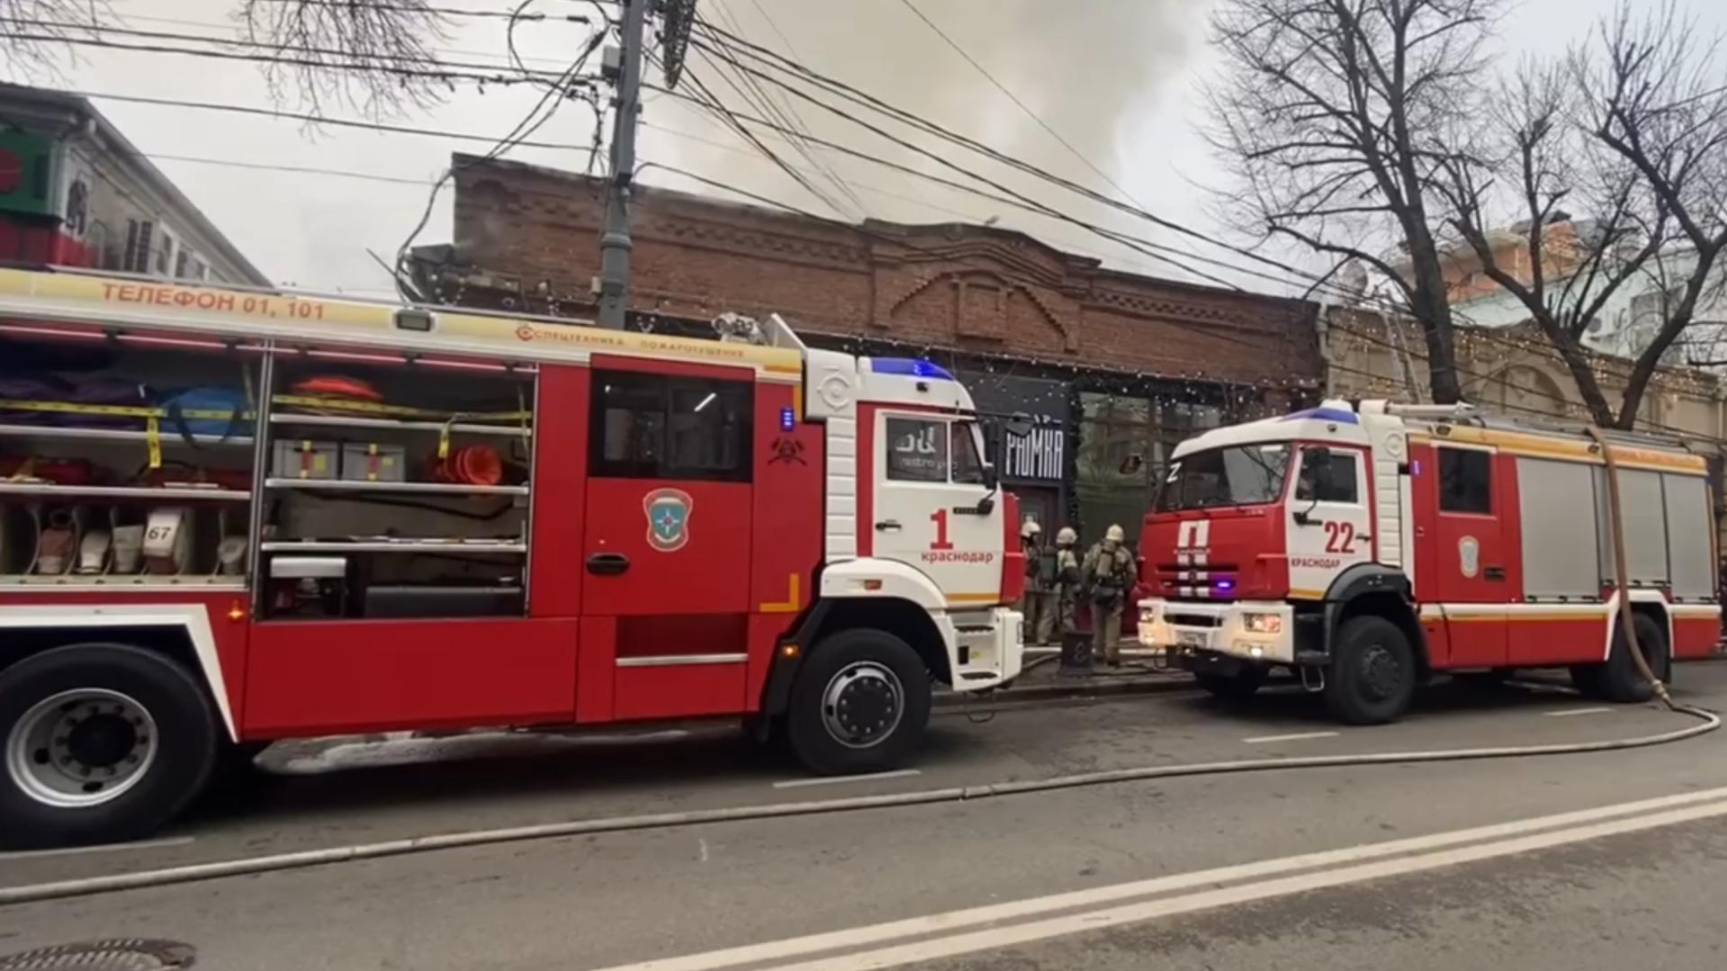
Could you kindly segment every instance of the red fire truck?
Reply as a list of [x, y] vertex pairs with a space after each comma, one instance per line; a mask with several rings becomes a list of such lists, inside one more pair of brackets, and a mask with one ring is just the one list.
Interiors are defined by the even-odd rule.
[[[1599, 445], [1581, 430], [1533, 427], [1488, 418], [1470, 408], [1330, 401], [1309, 411], [1210, 431], [1180, 445], [1142, 535], [1145, 581], [1157, 594], [1140, 602], [1140, 640], [1169, 654], [1215, 694], [1240, 698], [1254, 693], [1272, 667], [1290, 668], [1345, 722], [1378, 724], [1401, 716], [1420, 680], [1437, 671], [1501, 675], [1515, 668], [1568, 667], [1577, 686], [1590, 694], [1624, 702], [1649, 697], [1619, 626], [1619, 610], [1633, 610], [1636, 638], [1653, 672], [1665, 679], [1670, 661], [1710, 654], [1721, 635], [1713, 516], [1705, 460], [1677, 444], [1617, 432], [1606, 437], [1614, 461], [1611, 471]], [[1628, 581], [1621, 590], [1614, 555], [1607, 475], [1619, 480]]]
[[353, 732], [507, 726], [570, 728], [672, 719], [744, 717], [763, 738], [777, 731], [815, 772], [879, 770], [907, 759], [926, 729], [932, 680], [962, 692], [1001, 687], [1021, 671], [1017, 508], [984, 461], [971, 396], [948, 372], [921, 360], [865, 358], [806, 348], [782, 321], [728, 320], [704, 338], [609, 331], [554, 321], [77, 273], [0, 270], [0, 843], [39, 844], [120, 838], [147, 832], [175, 816], [225, 762], [272, 740]]

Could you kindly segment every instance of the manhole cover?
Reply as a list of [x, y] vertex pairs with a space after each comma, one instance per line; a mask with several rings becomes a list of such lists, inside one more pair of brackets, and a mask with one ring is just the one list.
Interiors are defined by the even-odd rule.
[[0, 971], [162, 971], [191, 967], [195, 960], [195, 949], [190, 945], [170, 941], [139, 939], [110, 939], [48, 947], [0, 957]]

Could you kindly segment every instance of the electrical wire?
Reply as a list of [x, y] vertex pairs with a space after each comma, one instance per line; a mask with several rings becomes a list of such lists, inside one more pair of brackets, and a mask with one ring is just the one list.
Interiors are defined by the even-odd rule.
[[[375, 10], [409, 13], [432, 14], [436, 16], [483, 19], [509, 19], [511, 14], [505, 11], [480, 10], [469, 8], [455, 8], [429, 5], [384, 3], [377, 0], [366, 0], [365, 5]], [[356, 0], [260, 0], [258, 2], [341, 9], [354, 7]], [[532, 20], [554, 20], [589, 23], [588, 17], [577, 15], [536, 14], [526, 18]]]
[[[191, 19], [127, 13], [119, 18], [126, 23], [138, 22], [202, 28], [220, 31], [232, 31], [233, 24]], [[490, 57], [495, 55], [487, 52], [455, 48], [428, 48], [435, 53], [466, 57]], [[557, 66], [560, 70], [567, 61], [563, 59], [534, 56], [523, 59]], [[231, 34], [216, 36], [204, 34], [188, 36], [211, 40], [231, 38]], [[120, 28], [104, 27], [101, 30], [114, 31]], [[90, 29], [86, 23], [82, 28]]]
[[338, 63], [306, 57], [295, 57], [283, 54], [240, 53], [156, 44], [126, 44], [94, 38], [81, 38], [50, 34], [31, 34], [12, 32], [0, 32], [0, 39], [32, 43], [53, 43], [134, 53], [183, 55], [210, 59], [291, 66], [336, 71], [367, 71], [404, 77], [452, 81], [465, 80], [488, 84], [507, 85], [546, 82], [536, 77], [513, 77], [502, 72], [487, 74], [441, 67], [423, 68], [383, 65], [358, 61]]
[[[746, 199], [808, 219], [836, 225], [877, 241], [902, 247], [934, 259], [953, 259], [952, 254], [945, 249], [923, 246], [906, 239], [876, 232], [865, 227], [824, 217], [788, 203], [668, 164], [649, 162], [639, 167], [638, 172], [655, 169], [673, 173], [709, 187], [734, 194]], [[1207, 337], [1237, 344], [1252, 350], [1264, 350], [1264, 343], [1223, 333], [1209, 324], [1168, 319], [1163, 321], [1166, 325], [1189, 330]], [[1038, 282], [1003, 273], [995, 265], [985, 264], [990, 270], [1017, 284], [1028, 288], [1040, 286]]]
[[[61, 30], [87, 30], [94, 34], [105, 35], [111, 34], [155, 40], [187, 41], [247, 49], [268, 51], [274, 54], [302, 54], [352, 58], [352, 52], [340, 49], [292, 45], [282, 45], [241, 38], [168, 31], [160, 31], [108, 26], [96, 27], [70, 22], [21, 18], [0, 15], [0, 23], [12, 23], [40, 29]], [[422, 58], [408, 53], [381, 52], [375, 56], [381, 59], [453, 69], [499, 71], [514, 68], [524, 75], [537, 75], [549, 79], [556, 78], [559, 72], [531, 70], [525, 67], [497, 62], [489, 63]], [[177, 48], [165, 53], [181, 53]], [[146, 48], [124, 48], [142, 50]]]
[[1027, 105], [947, 33], [922, 12], [913, 0], [899, 0], [903, 5], [1009, 100], [1073, 156], [1118, 193], [1123, 199], [1145, 208], [1136, 198], [1076, 148], [1047, 122]]
[[698, 75], [694, 64], [686, 63], [683, 73], [683, 79], [686, 85], [697, 93], [696, 101], [735, 132], [814, 197], [830, 208], [835, 213], [845, 217], [845, 210], [829, 195], [818, 187], [802, 173], [788, 163], [746, 128], [706, 85]]
[[[459, 166], [463, 168], [493, 160], [520, 144], [551, 120], [567, 96], [566, 86], [572, 82], [590, 57], [609, 35], [609, 29], [594, 30], [588, 42], [571, 62], [557, 83], [548, 85], [540, 99], [509, 133], [500, 139], [477, 160]], [[393, 277], [405, 298], [413, 299], [406, 282], [411, 276], [407, 269], [408, 258], [414, 242], [429, 222], [437, 200], [444, 186], [457, 175], [458, 166], [450, 166], [433, 186], [419, 219], [398, 249]], [[512, 12], [512, 29], [516, 19], [535, 0], [523, 0]]]
[[[322, 115], [251, 106], [236, 105], [69, 89], [56, 89], [62, 93], [86, 98], [169, 107], [215, 111], [301, 121], [314, 124], [373, 131], [383, 133], [445, 138], [454, 140], [493, 143], [499, 139], [495, 136], [327, 117]], [[584, 144], [523, 140], [514, 141], [514, 146], [564, 150], [586, 150], [590, 147]]]
[[[729, 62], [704, 55], [716, 72], [731, 88], [763, 114], [806, 136], [811, 134], [807, 125], [794, 107], [782, 97], [777, 97], [762, 86], [760, 82], [748, 74], [734, 69], [729, 74], [725, 69]], [[801, 139], [789, 139], [793, 148], [830, 183], [848, 198], [857, 213], [867, 216], [867, 207], [842, 177], [817, 154], [812, 151], [809, 143]], [[725, 6], [717, 5], [713, 8], [731, 27], [734, 32], [741, 33]], [[784, 36], [758, 3], [757, 9], [784, 42]]]
[[[1311, 283], [1307, 291], [1322, 290], [1349, 301], [1378, 304], [1395, 314], [1421, 317], [1404, 304], [1376, 296], [1361, 295], [1330, 282], [1330, 274], [1316, 274], [1193, 229], [1145, 210], [1111, 199], [1065, 178], [1061, 178], [829, 77], [822, 75], [791, 59], [728, 32], [706, 21], [700, 25], [711, 35], [720, 36], [749, 51], [757, 62], [770, 64], [858, 104], [1055, 185], [1105, 205], [1139, 217], [1199, 241], [1237, 253], [1263, 265], [1269, 265], [1298, 280]], [[1458, 308], [1447, 308], [1452, 318], [1472, 328], [1483, 339], [1527, 351], [1524, 343], [1495, 334]], [[1212, 265], [1220, 265], [1236, 272], [1289, 282], [1234, 264], [1207, 258], [1191, 251], [1182, 251], [1186, 258]], [[842, 118], [879, 133], [879, 129], [808, 94], [799, 94]], [[1151, 241], [1137, 240], [1137, 246], [1126, 242], [1121, 234], [1107, 231], [1098, 233], [1137, 250]], [[756, 71], [759, 76], [795, 93], [800, 93], [784, 81]], [[1211, 276], [1201, 276], [1214, 282], [1222, 282]]]

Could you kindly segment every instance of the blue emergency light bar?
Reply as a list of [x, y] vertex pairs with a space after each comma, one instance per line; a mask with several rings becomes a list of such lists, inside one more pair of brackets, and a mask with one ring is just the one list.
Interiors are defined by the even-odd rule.
[[871, 360], [871, 367], [874, 373], [906, 376], [927, 379], [954, 381], [958, 380], [946, 369], [927, 360], [910, 358], [876, 358]]

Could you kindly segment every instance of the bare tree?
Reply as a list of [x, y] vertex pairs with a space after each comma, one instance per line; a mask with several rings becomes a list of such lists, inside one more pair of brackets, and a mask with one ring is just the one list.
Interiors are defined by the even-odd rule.
[[66, 39], [89, 36], [112, 11], [104, 0], [0, 0], [0, 65], [8, 75], [22, 79], [58, 75], [56, 56]]
[[1377, 272], [1424, 331], [1432, 393], [1440, 403], [1460, 400], [1452, 318], [1441, 261], [1444, 200], [1436, 200], [1433, 185], [1440, 168], [1456, 156], [1448, 141], [1461, 132], [1484, 97], [1485, 43], [1503, 0], [1227, 0], [1213, 16], [1213, 34], [1227, 65], [1225, 77], [1207, 93], [1216, 119], [1210, 139], [1245, 191], [1232, 191], [1225, 206], [1232, 223], [1268, 238], [1284, 237], [1340, 262], [1354, 260]]
[[449, 83], [437, 76], [438, 61], [433, 47], [447, 38], [447, 24], [439, 10], [427, 0], [243, 0], [236, 16], [250, 40], [292, 56], [289, 63], [269, 63], [264, 66], [265, 77], [279, 101], [291, 92], [318, 114], [329, 99], [348, 104], [373, 114], [387, 114], [434, 105], [448, 92]]
[[[1451, 225], [1474, 252], [1485, 274], [1519, 302], [1565, 364], [1594, 420], [1604, 425], [1631, 428], [1656, 369], [1695, 319], [1700, 302], [1720, 287], [1720, 257], [1727, 244], [1727, 85], [1716, 43], [1708, 40], [1670, 3], [1642, 18], [1627, 5], [1562, 64], [1525, 66], [1492, 105], [1489, 132], [1468, 155], [1445, 160], [1440, 188], [1452, 208]], [[1656, 326], [1633, 360], [1618, 404], [1610, 403], [1583, 340], [1607, 308], [1632, 293], [1652, 293]]]

